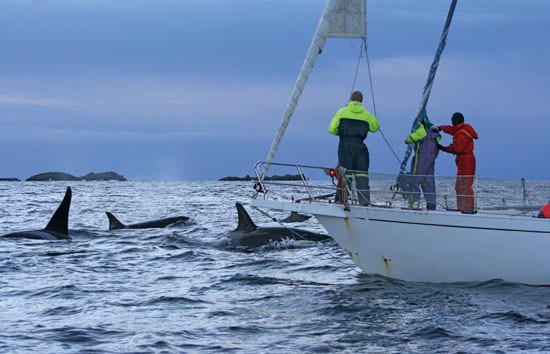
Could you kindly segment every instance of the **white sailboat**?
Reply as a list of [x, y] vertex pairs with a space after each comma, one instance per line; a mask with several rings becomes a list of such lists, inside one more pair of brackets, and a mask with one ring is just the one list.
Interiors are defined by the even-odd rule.
[[[390, 188], [395, 184], [396, 176], [370, 174], [371, 206], [358, 205], [353, 185], [344, 186], [349, 196], [343, 203], [333, 202], [338, 184], [329, 178], [329, 168], [312, 166], [274, 163], [273, 158], [316, 59], [323, 48], [326, 38], [331, 36], [365, 38], [365, 0], [329, 0], [315, 33], [280, 126], [265, 162], [258, 163], [255, 168], [259, 180], [255, 187], [257, 193], [250, 202], [253, 207], [312, 214], [332, 237], [364, 272], [407, 281], [436, 282], [485, 281], [495, 279], [537, 285], [550, 285], [550, 221], [526, 214], [528, 207], [526, 202], [527, 190], [524, 185], [522, 198], [512, 203], [494, 190], [496, 183], [480, 179], [476, 180], [476, 214], [464, 214], [454, 210], [453, 179], [438, 179], [438, 204], [443, 207], [431, 212], [395, 197], [401, 195]], [[453, 0], [438, 49], [413, 127], [425, 109], [438, 61], [444, 46], [456, 0]], [[272, 181], [266, 178], [268, 169], [292, 170], [303, 178], [297, 183]], [[542, 191], [530, 190], [531, 195], [548, 197], [547, 185], [541, 185]], [[513, 205], [521, 207], [514, 211]]]

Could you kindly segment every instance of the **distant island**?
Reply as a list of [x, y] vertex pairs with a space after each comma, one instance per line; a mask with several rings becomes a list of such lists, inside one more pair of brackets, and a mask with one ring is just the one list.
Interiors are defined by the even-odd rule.
[[114, 172], [90, 173], [84, 176], [78, 177], [67, 173], [59, 172], [47, 172], [45, 173], [41, 173], [30, 177], [25, 181], [107, 181], [111, 180], [122, 181], [127, 181], [125, 177]]
[[[294, 175], [288, 174], [286, 174], [281, 176], [277, 175], [269, 176], [265, 177], [264, 180], [277, 181], [287, 181], [307, 179], [307, 177], [299, 174]], [[228, 177], [220, 178], [219, 181], [258, 181], [257, 177], [252, 177], [249, 175], [242, 177], [226, 176]]]
[[20, 179], [16, 178], [0, 178], [0, 181], [20, 181]]

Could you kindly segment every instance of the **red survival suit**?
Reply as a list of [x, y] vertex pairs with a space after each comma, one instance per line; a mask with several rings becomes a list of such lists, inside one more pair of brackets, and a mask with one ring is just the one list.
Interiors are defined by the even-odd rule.
[[542, 207], [538, 216], [540, 218], [550, 218], [550, 202]]
[[444, 125], [440, 126], [442, 131], [453, 136], [453, 143], [446, 147], [442, 147], [441, 150], [456, 155], [455, 160], [457, 168], [457, 177], [455, 187], [457, 198], [457, 208], [462, 211], [468, 213], [472, 213], [475, 211], [474, 202], [474, 194], [472, 186], [476, 169], [476, 159], [474, 153], [474, 139], [478, 138], [477, 133], [471, 125], [462, 122], [455, 125]]

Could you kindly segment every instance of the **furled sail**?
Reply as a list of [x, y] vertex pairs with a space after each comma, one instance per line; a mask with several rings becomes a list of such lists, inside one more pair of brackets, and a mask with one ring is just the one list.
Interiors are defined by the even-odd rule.
[[[444, 27], [437, 50], [431, 65], [427, 81], [424, 88], [420, 103], [411, 130], [411, 132], [415, 131], [419, 126], [421, 122], [427, 114], [426, 112], [426, 108], [433, 84], [441, 56], [446, 44], [447, 35], [449, 31], [457, 0], [452, 0]], [[409, 143], [400, 167], [400, 175], [404, 174], [406, 170], [406, 166], [412, 151], [412, 145]]]
[[262, 173], [262, 178], [266, 175], [270, 165], [277, 151], [279, 145], [300, 98], [304, 87], [307, 81], [318, 56], [324, 47], [327, 37], [352, 38], [364, 38], [366, 30], [365, 11], [366, 5], [364, 0], [329, 0], [325, 8], [310, 45], [290, 98], [284, 113], [278, 130], [275, 136], [268, 154], [266, 160]]

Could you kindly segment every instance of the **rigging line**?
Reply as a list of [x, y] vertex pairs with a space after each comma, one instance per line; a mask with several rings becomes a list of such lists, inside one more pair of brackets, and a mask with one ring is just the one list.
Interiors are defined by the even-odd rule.
[[[368, 52], [367, 37], [368, 28], [367, 24], [369, 23], [365, 22], [365, 34], [362, 38], [362, 42], [361, 49], [364, 48], [367, 65], [368, 74], [370, 87], [371, 100], [372, 102], [374, 115], [378, 118], [374, 92], [374, 87], [373, 80]], [[401, 164], [401, 160], [396, 153], [386, 137], [385, 136], [381, 128], [380, 127], [379, 131], [383, 139], [391, 152], [395, 158], [398, 162], [398, 164]], [[366, 2], [365, 5], [366, 7]]]
[[259, 207], [254, 207], [254, 209], [255, 209], [265, 216], [271, 219], [272, 221], [276, 222], [282, 227], [288, 230], [291, 234], [295, 235], [297, 239], [303, 239], [301, 240], [307, 241], [307, 239], [303, 236], [298, 233], [288, 226], [283, 224], [280, 220], [270, 215], [270, 214], [263, 210], [258, 208]]
[[380, 127], [379, 132], [383, 139], [392, 153], [394, 157], [395, 157], [399, 165], [401, 164], [401, 160], [400, 159], [387, 139], [384, 134], [381, 128]]
[[365, 48], [364, 49], [366, 58], [368, 73], [370, 87], [371, 99], [373, 106], [373, 111], [375, 116], [378, 117], [377, 112], [375, 99], [374, 94], [374, 88], [371, 70], [370, 65], [370, 59], [369, 61], [367, 46], [366, 37], [363, 37], [362, 47], [361, 49]]
[[350, 93], [354, 92], [358, 76], [359, 69], [362, 57], [363, 46], [363, 42], [359, 50], [359, 53], [356, 65], [355, 72]]
[[[364, 48], [367, 65], [370, 88], [371, 97], [373, 108], [374, 115], [378, 118], [375, 100], [374, 92], [374, 88], [371, 70], [367, 47], [366, 37], [363, 37], [363, 42], [361, 47]], [[401, 160], [396, 153], [386, 137], [385, 136], [381, 128], [380, 127], [379, 131], [383, 139], [395, 158], [398, 162], [398, 164], [401, 164]]]

